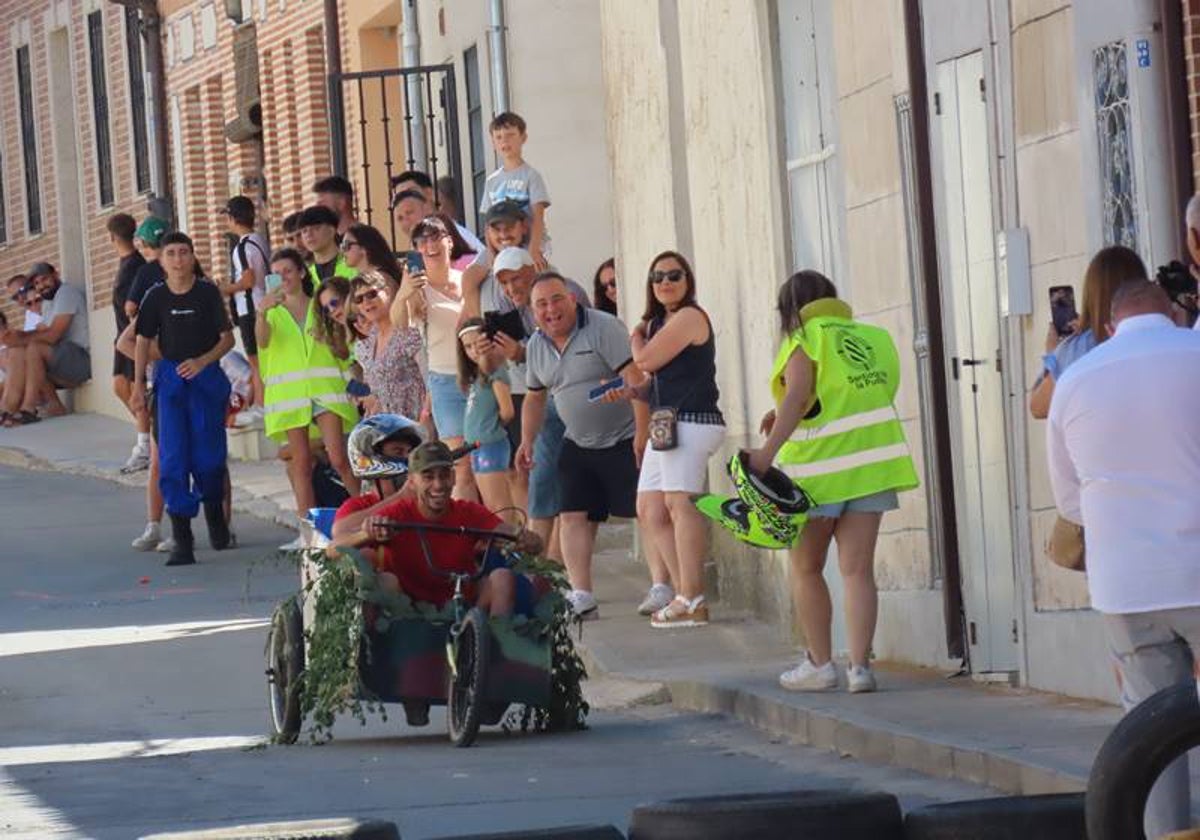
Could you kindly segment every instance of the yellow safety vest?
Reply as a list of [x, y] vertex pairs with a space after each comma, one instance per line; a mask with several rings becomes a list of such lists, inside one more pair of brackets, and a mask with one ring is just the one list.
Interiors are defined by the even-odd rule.
[[271, 307], [264, 315], [271, 328], [270, 343], [259, 349], [259, 361], [264, 384], [265, 432], [275, 440], [286, 440], [286, 430], [306, 427], [312, 423], [314, 402], [342, 417], [344, 431], [349, 432], [358, 420], [357, 410], [346, 391], [346, 381], [343, 374], [346, 364], [336, 358], [330, 348], [314, 336], [312, 331], [316, 315], [315, 300], [308, 307], [304, 329], [300, 327], [285, 306]]
[[820, 299], [801, 310], [801, 327], [785, 339], [773, 365], [771, 387], [776, 403], [782, 402], [785, 390], [783, 374], [790, 356], [799, 348], [814, 362], [814, 400], [790, 440], [781, 448], [778, 459], [785, 472], [819, 505], [852, 500], [888, 490], [914, 489], [919, 483], [903, 430], [893, 403], [899, 382], [899, 362], [896, 348], [887, 330], [853, 321], [849, 306], [837, 299]]
[[[360, 272], [356, 269], [349, 266], [345, 261], [344, 254], [339, 251], [335, 261], [334, 276], [343, 277], [350, 280], [358, 276]], [[323, 282], [317, 273], [315, 262], [307, 267], [313, 284], [313, 296], [315, 298]]]

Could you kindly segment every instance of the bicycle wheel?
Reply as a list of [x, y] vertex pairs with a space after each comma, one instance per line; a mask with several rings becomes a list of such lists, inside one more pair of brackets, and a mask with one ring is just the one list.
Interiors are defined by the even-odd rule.
[[299, 678], [304, 668], [303, 626], [301, 609], [295, 597], [280, 603], [272, 616], [267, 643], [267, 669], [268, 695], [273, 735], [284, 744], [296, 741], [301, 726], [300, 689]]
[[448, 732], [451, 742], [458, 747], [469, 747], [477, 736], [484, 708], [484, 698], [490, 654], [490, 639], [487, 616], [479, 609], [474, 607], [467, 614], [463, 622], [454, 653], [456, 666], [450, 676], [447, 697], [447, 718]]

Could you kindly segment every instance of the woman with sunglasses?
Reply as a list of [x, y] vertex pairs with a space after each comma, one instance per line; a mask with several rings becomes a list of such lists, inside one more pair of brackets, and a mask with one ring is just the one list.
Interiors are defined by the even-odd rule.
[[595, 273], [593, 281], [593, 303], [595, 308], [616, 316], [618, 312], [617, 301], [617, 284], [614, 258], [609, 258], [599, 265]]
[[340, 245], [346, 264], [362, 275], [372, 271], [384, 274], [393, 284], [393, 289], [399, 286], [402, 279], [402, 272], [390, 246], [381, 232], [372, 226], [356, 222], [350, 226], [343, 235]]
[[[428, 363], [427, 384], [437, 436], [452, 449], [463, 443], [466, 397], [458, 384], [458, 328], [463, 309], [462, 273], [452, 267], [453, 238], [446, 223], [436, 216], [429, 216], [415, 226], [411, 235], [413, 246], [421, 255], [424, 265], [424, 273], [411, 273], [406, 264], [401, 289], [392, 303], [391, 319], [402, 328], [416, 323], [422, 332]], [[472, 475], [469, 458], [456, 461], [455, 499], [478, 499]]]
[[350, 285], [350, 301], [346, 314], [351, 333], [356, 337], [355, 355], [362, 368], [365, 382], [371, 388], [371, 407], [377, 413], [398, 414], [405, 417], [419, 417], [425, 397], [425, 387], [418, 359], [422, 343], [419, 331], [406, 325], [395, 325], [391, 313], [392, 301], [387, 278], [380, 273], [370, 272], [355, 278]]
[[703, 567], [708, 550], [707, 525], [691, 500], [692, 495], [704, 492], [709, 460], [725, 439], [725, 426], [718, 404], [713, 327], [706, 312], [697, 304], [694, 275], [688, 261], [677, 252], [666, 251], [653, 258], [646, 284], [646, 310], [631, 337], [633, 362], [650, 377], [637, 396], [649, 402], [652, 411], [675, 410], [674, 445], [656, 443], [653, 438], [642, 459], [638, 485], [638, 519], [658, 552], [658, 557], [649, 556], [653, 585], [647, 600], [667, 601], [651, 615], [651, 626], [660, 628], [704, 626], [709, 618], [705, 601]]
[[329, 461], [351, 495], [358, 493], [358, 481], [349, 468], [345, 438], [359, 418], [341, 374], [341, 367], [330, 346], [316, 338], [317, 308], [312, 296], [312, 280], [302, 256], [296, 249], [284, 248], [271, 257], [270, 271], [281, 279], [278, 287], [266, 294], [256, 314], [255, 333], [264, 385], [265, 431], [274, 441], [287, 443], [291, 456], [287, 463], [298, 515], [302, 519], [316, 503], [312, 483], [313, 459], [309, 437], [311, 425], [318, 427]]

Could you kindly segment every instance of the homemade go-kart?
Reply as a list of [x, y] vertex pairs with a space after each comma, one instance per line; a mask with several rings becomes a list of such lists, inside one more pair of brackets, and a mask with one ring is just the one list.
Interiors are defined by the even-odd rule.
[[[338, 589], [329, 583], [336, 578], [357, 580], [359, 598], [353, 602], [348, 633], [334, 633], [333, 647], [358, 630], [357, 679], [334, 689], [353, 693], [365, 702], [447, 706], [447, 730], [452, 743], [463, 748], [474, 743], [480, 727], [501, 724], [510, 706], [518, 703], [554, 716], [583, 718], [570, 703], [557, 706], [553, 678], [556, 625], [563, 620], [562, 597], [555, 589], [538, 600], [533, 616], [491, 617], [467, 602], [467, 588], [483, 575], [483, 565], [467, 574], [441, 568], [424, 535], [436, 531], [478, 539], [483, 545], [482, 558], [515, 538], [492, 531], [439, 525], [392, 522], [387, 528], [417, 531], [425, 561], [431, 570], [452, 580], [454, 596], [444, 609], [384, 598], [370, 588], [376, 572], [358, 550], [330, 547], [333, 510], [314, 508], [304, 530], [309, 549], [303, 551], [301, 591], [278, 605], [272, 617], [266, 649], [271, 724], [275, 740], [290, 743], [298, 737], [305, 715], [306, 664], [322, 652], [311, 649], [313, 644], [330, 644], [330, 635], [317, 632], [324, 617], [321, 598]], [[550, 728], [572, 728], [573, 723], [551, 720]]]

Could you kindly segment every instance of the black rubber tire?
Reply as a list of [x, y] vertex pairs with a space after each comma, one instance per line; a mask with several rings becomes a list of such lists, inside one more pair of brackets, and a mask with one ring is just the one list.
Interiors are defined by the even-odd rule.
[[719, 796], [670, 800], [638, 807], [633, 812], [628, 837], [632, 840], [740, 840], [744, 838], [794, 838], [798, 840], [823, 840], [836, 837], [840, 840], [902, 840], [902, 813], [896, 798], [892, 794], [820, 790]]
[[272, 735], [280, 743], [294, 743], [299, 734], [302, 722], [299, 680], [305, 666], [302, 610], [297, 596], [278, 604], [272, 616], [266, 647], [268, 698]]
[[143, 836], [141, 840], [401, 840], [401, 836], [395, 824], [391, 821], [339, 818], [268, 823], [165, 833]]
[[1200, 744], [1200, 702], [1195, 681], [1190, 681], [1160, 691], [1126, 714], [1109, 735], [1099, 750], [1090, 774], [1086, 802], [1087, 829], [1090, 840], [1145, 840], [1143, 824], [1146, 800], [1155, 781], [1174, 760]]
[[965, 837], [974, 840], [1088, 840], [1085, 826], [1084, 793], [1024, 796], [964, 801], [927, 806], [909, 812], [904, 819], [904, 840], [960, 840]]
[[624, 835], [616, 828], [610, 825], [574, 825], [557, 828], [508, 832], [465, 835], [436, 838], [436, 840], [624, 840]]
[[463, 621], [457, 647], [457, 676], [450, 674], [447, 692], [447, 727], [451, 742], [458, 747], [469, 747], [477, 736], [485, 706], [483, 694], [487, 684], [487, 677], [490, 660], [491, 639], [486, 615], [477, 607], [468, 612]]

